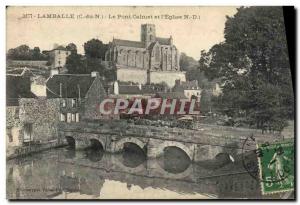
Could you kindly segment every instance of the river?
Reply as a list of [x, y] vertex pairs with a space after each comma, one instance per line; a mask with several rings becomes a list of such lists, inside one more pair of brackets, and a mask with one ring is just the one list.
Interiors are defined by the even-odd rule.
[[68, 147], [64, 147], [45, 151], [21, 158], [14, 159], [7, 161], [7, 198], [12, 199], [176, 199], [205, 199], [228, 198], [261, 198], [259, 183], [248, 174], [243, 167], [240, 161], [232, 162], [223, 157], [214, 161], [199, 163], [193, 163], [179, 150], [174, 149], [166, 150], [165, 155], [158, 159], [147, 159], [141, 150], [136, 150], [129, 147], [119, 154], [109, 154], [97, 149], [75, 150]]

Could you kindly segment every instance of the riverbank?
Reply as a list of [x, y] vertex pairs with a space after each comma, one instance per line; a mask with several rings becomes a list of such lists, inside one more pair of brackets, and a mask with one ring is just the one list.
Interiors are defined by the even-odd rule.
[[58, 141], [59, 140], [51, 140], [53, 141], [48, 141], [43, 143], [33, 144], [29, 144], [24, 146], [12, 148], [11, 147], [8, 151], [7, 149], [6, 158], [7, 160], [12, 159], [18, 157], [23, 157], [30, 154], [39, 152], [44, 151], [49, 149], [62, 147], [67, 145], [66, 143]]

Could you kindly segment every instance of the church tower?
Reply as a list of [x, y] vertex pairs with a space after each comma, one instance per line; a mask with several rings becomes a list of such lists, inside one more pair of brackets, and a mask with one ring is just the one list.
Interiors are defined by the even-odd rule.
[[142, 24], [141, 27], [141, 41], [145, 43], [145, 44], [147, 47], [150, 43], [155, 41], [156, 39], [155, 25], [153, 24]]

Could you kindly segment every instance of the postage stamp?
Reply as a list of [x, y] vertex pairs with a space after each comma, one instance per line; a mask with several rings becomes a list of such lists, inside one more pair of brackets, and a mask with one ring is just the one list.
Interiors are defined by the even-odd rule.
[[262, 193], [263, 195], [276, 193], [290, 191], [294, 190], [294, 143], [290, 141], [286, 142], [276, 142], [272, 144], [265, 143], [257, 145], [258, 160], [260, 176]]

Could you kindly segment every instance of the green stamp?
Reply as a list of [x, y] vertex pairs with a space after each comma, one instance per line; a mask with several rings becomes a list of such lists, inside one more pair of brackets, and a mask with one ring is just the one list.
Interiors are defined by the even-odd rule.
[[257, 145], [257, 150], [259, 166], [261, 184], [262, 194], [270, 194], [294, 190], [294, 143], [289, 141], [290, 142], [275, 142], [274, 144], [270, 144], [266, 143]]

